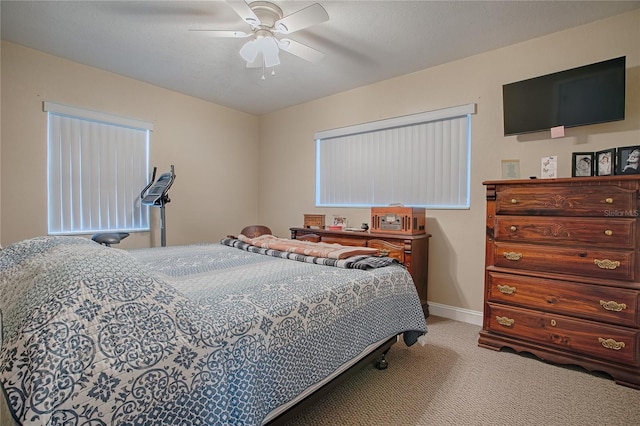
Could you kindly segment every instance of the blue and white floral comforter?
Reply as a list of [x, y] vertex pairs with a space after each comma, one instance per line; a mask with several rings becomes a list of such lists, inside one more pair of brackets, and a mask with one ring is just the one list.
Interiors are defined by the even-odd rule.
[[427, 330], [420, 305], [410, 274], [399, 265], [365, 271], [324, 266], [260, 255], [219, 244], [213, 244], [125, 251], [102, 246], [81, 237], [41, 237], [13, 244], [0, 252], [0, 310], [2, 321], [2, 348], [0, 352], [0, 383], [15, 419], [22, 424], [108, 425], [259, 425], [272, 412], [327, 376], [375, 342], [404, 332], [405, 343], [412, 344]]

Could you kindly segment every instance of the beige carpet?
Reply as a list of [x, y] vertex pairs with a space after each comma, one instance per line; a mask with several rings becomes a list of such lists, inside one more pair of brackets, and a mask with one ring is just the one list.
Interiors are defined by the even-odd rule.
[[589, 373], [577, 367], [565, 367], [548, 364], [533, 357], [504, 351], [498, 352], [477, 347], [478, 326], [431, 316], [428, 321], [429, 331], [427, 345], [408, 348], [399, 341], [388, 354], [389, 369], [382, 371], [367, 367], [333, 391], [325, 398], [289, 422], [286, 426], [341, 425], [522, 425], [640, 425], [640, 391], [617, 385], [608, 376]]

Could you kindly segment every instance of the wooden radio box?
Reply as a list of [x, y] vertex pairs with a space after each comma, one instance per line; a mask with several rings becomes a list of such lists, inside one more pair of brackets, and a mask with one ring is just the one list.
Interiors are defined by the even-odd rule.
[[387, 207], [371, 207], [371, 232], [376, 232], [409, 235], [422, 234], [426, 233], [426, 209], [422, 208], [408, 207], [391, 206]]
[[304, 214], [304, 223], [303, 228], [314, 228], [323, 229], [325, 225], [325, 215], [308, 214]]

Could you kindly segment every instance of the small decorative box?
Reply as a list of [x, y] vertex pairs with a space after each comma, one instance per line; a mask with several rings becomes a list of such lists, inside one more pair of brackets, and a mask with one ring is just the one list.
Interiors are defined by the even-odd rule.
[[325, 215], [309, 214], [304, 214], [304, 228], [316, 228], [323, 229], [325, 225]]

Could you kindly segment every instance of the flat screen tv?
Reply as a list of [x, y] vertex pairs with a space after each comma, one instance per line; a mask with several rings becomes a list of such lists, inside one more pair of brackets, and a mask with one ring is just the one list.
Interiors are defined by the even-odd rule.
[[504, 136], [543, 131], [557, 126], [572, 127], [621, 120], [625, 117], [625, 57], [617, 58], [563, 71], [517, 82], [503, 85]]

